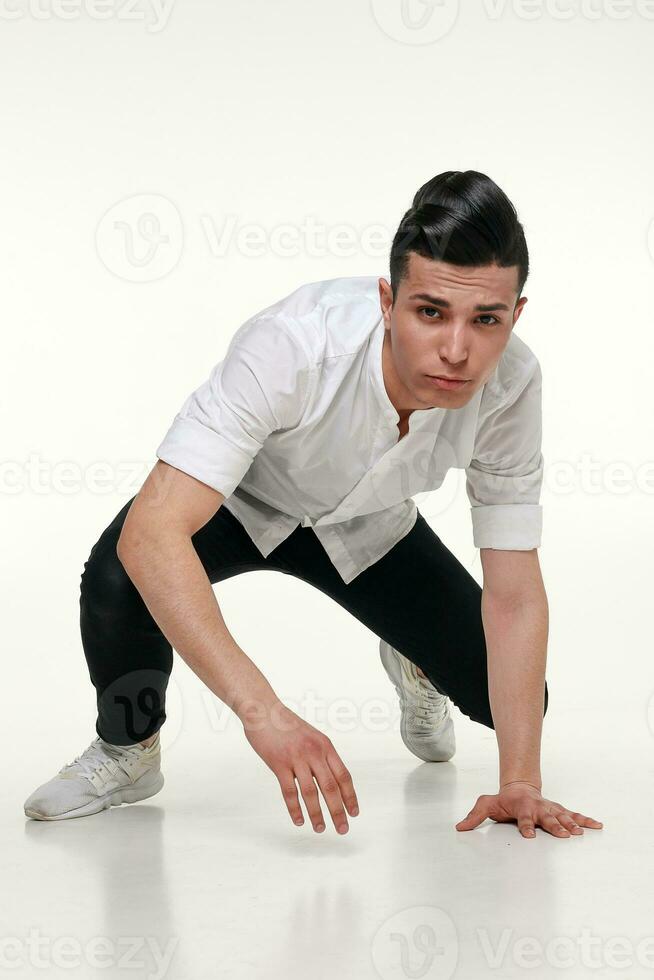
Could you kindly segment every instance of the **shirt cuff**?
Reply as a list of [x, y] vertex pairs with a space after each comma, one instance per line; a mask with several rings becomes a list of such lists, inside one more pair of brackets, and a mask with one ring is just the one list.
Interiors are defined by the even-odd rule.
[[156, 449], [155, 454], [159, 459], [192, 476], [228, 497], [233, 493], [252, 463], [250, 454], [241, 449], [215, 431], [193, 418], [176, 418], [173, 422], [160, 445]]
[[530, 550], [541, 546], [543, 509], [541, 504], [500, 504], [498, 505], [481, 505], [470, 508], [472, 519], [474, 544], [476, 548], [490, 548], [500, 550]]

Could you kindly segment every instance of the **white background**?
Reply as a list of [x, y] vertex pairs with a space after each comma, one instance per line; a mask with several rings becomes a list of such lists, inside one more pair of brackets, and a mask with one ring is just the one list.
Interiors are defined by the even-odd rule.
[[[653, 703], [651, 620], [654, 475], [652, 389], [654, 255], [651, 104], [654, 4], [606, 2], [409, 4], [413, 25], [402, 22], [400, 0], [220, 4], [188, 0], [156, 7], [5, 0], [1, 7], [2, 152], [0, 156], [0, 255], [2, 266], [2, 568], [4, 673], [0, 716], [11, 792], [1, 821], [20, 852], [25, 904], [8, 933], [22, 938], [30, 924], [54, 934], [81, 934], [65, 915], [56, 925], [47, 919], [29, 883], [49, 852], [45, 830], [68, 835], [63, 861], [79, 859], [80, 824], [130, 829], [134, 811], [165, 812], [170, 827], [191, 835], [198, 795], [230, 785], [211, 799], [208, 839], [238, 828], [243, 865], [250, 866], [248, 820], [256, 821], [260, 872], [249, 891], [234, 891], [233, 921], [214, 924], [211, 942], [174, 918], [181, 937], [176, 969], [209, 976], [214, 951], [236, 976], [280, 976], [310, 966], [315, 975], [400, 976], [372, 943], [382, 923], [407, 906], [438, 905], [451, 915], [459, 932], [459, 978], [489, 968], [471, 928], [486, 924], [489, 901], [466, 880], [466, 850], [483, 880], [486, 860], [506, 885], [506, 869], [494, 860], [508, 843], [518, 852], [515, 884], [491, 929], [514, 928], [524, 910], [521, 889], [536, 902], [519, 935], [578, 935], [585, 923], [603, 937], [628, 936], [635, 943], [653, 930], [640, 896], [645, 853], [651, 855]], [[363, 812], [344, 839], [320, 837], [290, 824], [275, 780], [245, 745], [238, 724], [217, 731], [201, 684], [177, 655], [163, 739], [167, 796], [62, 826], [23, 822], [22, 799], [94, 738], [95, 702], [79, 635], [79, 578], [91, 547], [155, 462], [154, 451], [186, 395], [204, 379], [243, 320], [305, 282], [345, 275], [388, 275], [387, 248], [371, 245], [380, 227], [389, 240], [417, 188], [442, 170], [483, 170], [507, 192], [524, 225], [532, 263], [525, 308], [516, 330], [537, 354], [543, 369], [545, 484], [541, 563], [550, 602], [549, 707], [543, 743], [544, 794], [607, 823], [578, 841], [522, 842], [514, 826], [490, 826], [463, 836], [452, 830], [481, 793], [495, 792], [496, 756], [493, 734], [456, 713], [459, 751], [447, 769], [453, 781], [445, 814], [414, 830], [424, 857], [436, 838], [451, 880], [465, 882], [456, 902], [434, 893], [406, 839], [406, 813], [429, 813], [438, 766], [417, 769], [395, 731], [374, 732], [362, 721], [345, 730], [309, 717], [330, 735], [357, 778]], [[231, 631], [284, 698], [350, 699], [358, 713], [371, 697], [395, 704], [372, 634], [327, 597], [288, 577], [262, 571], [219, 584], [216, 593]], [[447, 484], [418, 503], [443, 541], [481, 582], [462, 474], [450, 473]], [[315, 939], [306, 951], [283, 939], [242, 960], [258, 931], [273, 936], [288, 902], [300, 916], [293, 934]], [[591, 866], [618, 898], [616, 917], [585, 895]], [[212, 908], [226, 896], [206, 882], [201, 858], [191, 890]], [[384, 827], [385, 842], [352, 884], [352, 862]], [[545, 898], [538, 848], [552, 859], [556, 884]], [[329, 940], [321, 900], [334, 905], [340, 940]], [[314, 246], [303, 228], [310, 219], [331, 236]], [[142, 909], [164, 890], [164, 874], [134, 906]], [[238, 232], [254, 224], [264, 245], [248, 246]], [[340, 867], [345, 879], [324, 895], [325, 875]], [[296, 245], [283, 255], [277, 238], [288, 225]], [[278, 898], [285, 876], [308, 889]], [[119, 875], [115, 888], [101, 908], [126, 901]], [[88, 934], [112, 931], [99, 914], [88, 921]], [[183, 907], [184, 873], [174, 884], [176, 915]], [[352, 229], [349, 250], [334, 237], [342, 224]], [[52, 900], [66, 910], [67, 892], [53, 885]], [[560, 892], [572, 869], [580, 891]], [[189, 755], [197, 752], [210, 773], [195, 771]], [[526, 973], [507, 958], [503, 977]], [[176, 830], [156, 856], [168, 861]], [[409, 793], [412, 778], [425, 779], [423, 790]], [[91, 837], [83, 868], [97, 854]], [[385, 899], [371, 912], [370, 895]]]

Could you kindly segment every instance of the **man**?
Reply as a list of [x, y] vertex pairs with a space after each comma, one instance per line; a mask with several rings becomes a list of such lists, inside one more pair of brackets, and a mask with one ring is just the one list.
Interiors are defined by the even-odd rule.
[[[538, 561], [542, 519], [541, 374], [537, 357], [512, 330], [527, 301], [521, 294], [529, 269], [524, 232], [509, 198], [486, 175], [470, 171], [441, 173], [419, 189], [392, 242], [389, 282], [371, 276], [336, 279], [304, 285], [242, 324], [206, 381], [186, 399], [157, 451], [158, 461], [138, 494], [123, 507], [92, 549], [81, 579], [80, 624], [89, 673], [97, 693], [97, 737], [85, 751], [27, 799], [24, 812], [35, 819], [64, 819], [152, 796], [161, 788], [159, 730], [165, 720], [165, 693], [174, 647], [205, 684], [238, 714], [250, 745], [274, 772], [292, 821], [303, 823], [298, 786], [314, 830], [325, 830], [319, 788], [339, 834], [359, 809], [351, 775], [328, 738], [287, 708], [227, 630], [211, 585], [251, 569], [271, 569], [296, 576], [331, 596], [379, 636], [381, 660], [400, 697], [402, 738], [411, 751], [425, 761], [449, 760], [456, 749], [449, 700], [471, 719], [496, 730], [499, 752], [499, 792], [481, 797], [457, 829], [470, 830], [487, 818], [516, 822], [523, 837], [534, 837], [536, 825], [561, 838], [602, 824], [541, 796], [540, 737], [548, 695], [545, 679], [548, 607]], [[450, 467], [465, 469], [475, 545], [481, 549], [483, 591], [417, 511], [413, 495], [438, 488]]]

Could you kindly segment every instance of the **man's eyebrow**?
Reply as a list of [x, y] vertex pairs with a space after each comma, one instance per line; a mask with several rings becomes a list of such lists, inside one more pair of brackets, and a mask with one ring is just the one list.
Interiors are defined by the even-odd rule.
[[[441, 307], [445, 309], [451, 309], [451, 304], [443, 298], [435, 297], [425, 293], [414, 293], [407, 298], [410, 300], [423, 300], [435, 307]], [[490, 304], [480, 304], [474, 307], [474, 311], [479, 312], [492, 312], [498, 310], [508, 311], [509, 307], [503, 303], [498, 302]]]

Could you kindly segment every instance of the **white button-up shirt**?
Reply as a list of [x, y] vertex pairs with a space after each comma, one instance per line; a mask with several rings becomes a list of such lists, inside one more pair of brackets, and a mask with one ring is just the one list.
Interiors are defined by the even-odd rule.
[[386, 392], [382, 368], [383, 320], [379, 304], [378, 276], [340, 278], [306, 284], [244, 322], [232, 337], [223, 360], [214, 365], [206, 381], [186, 398], [156, 452], [156, 456], [224, 494], [224, 505], [241, 522], [264, 558], [299, 525], [312, 528], [346, 584], [377, 560], [413, 528], [418, 512], [412, 496], [439, 488], [451, 467], [465, 469], [475, 547], [526, 550], [540, 547], [542, 526], [541, 377], [539, 362], [525, 342], [513, 331], [493, 375], [465, 406], [455, 409], [436, 407], [411, 412], [407, 434], [399, 438], [399, 415]]

